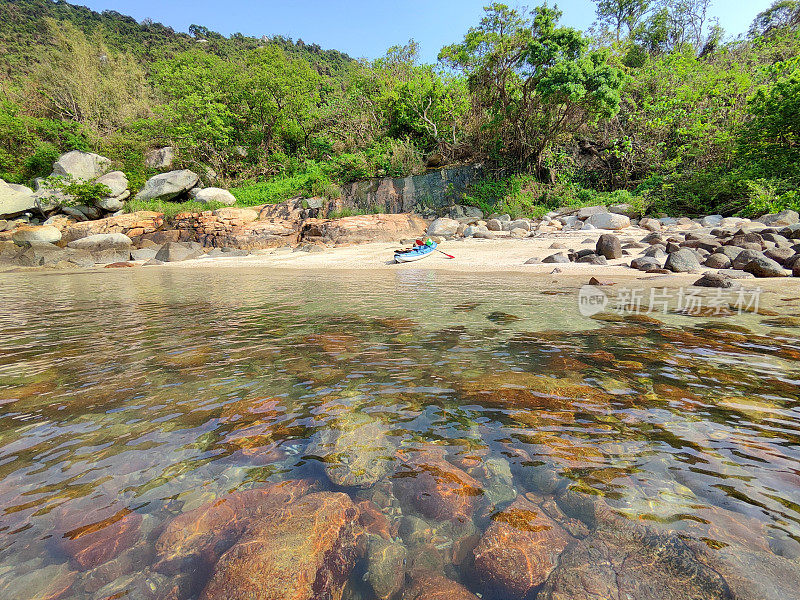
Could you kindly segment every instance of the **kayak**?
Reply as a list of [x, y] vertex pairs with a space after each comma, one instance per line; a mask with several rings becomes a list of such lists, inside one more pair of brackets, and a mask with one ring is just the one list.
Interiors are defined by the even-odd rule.
[[394, 257], [396, 263], [404, 263], [417, 261], [427, 257], [436, 251], [437, 245], [435, 242], [431, 242], [430, 245], [415, 246], [410, 250], [396, 252]]

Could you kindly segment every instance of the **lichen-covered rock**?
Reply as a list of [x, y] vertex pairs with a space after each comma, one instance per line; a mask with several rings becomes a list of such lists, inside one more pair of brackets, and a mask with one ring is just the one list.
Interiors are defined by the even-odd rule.
[[341, 493], [321, 492], [307, 495], [268, 518], [254, 522], [245, 535], [219, 559], [209, 582], [200, 596], [200, 600], [312, 600], [341, 597], [342, 590], [356, 561], [359, 538], [358, 523], [358, 510], [347, 495]]
[[206, 204], [211, 203], [218, 203], [231, 206], [236, 203], [236, 199], [230, 191], [220, 188], [211, 187], [199, 190], [194, 196], [194, 200], [197, 202]]
[[171, 168], [175, 157], [175, 152], [173, 147], [168, 146], [151, 150], [145, 153], [144, 158], [145, 166], [152, 169], [158, 169], [158, 170]]
[[145, 184], [144, 188], [137, 194], [136, 199], [144, 201], [153, 200], [171, 201], [179, 198], [185, 195], [199, 183], [199, 176], [195, 173], [189, 170], [179, 170], [158, 175], [148, 180]]
[[758, 256], [744, 266], [743, 270], [756, 276], [761, 278], [782, 277], [789, 275], [779, 263], [765, 256]]
[[60, 156], [53, 166], [53, 175], [64, 177], [69, 176], [76, 180], [93, 181], [108, 172], [111, 164], [111, 160], [105, 157], [95, 154], [74, 150]]
[[292, 480], [254, 489], [236, 492], [176, 517], [167, 526], [156, 542], [156, 549], [158, 560], [157, 569], [166, 573], [176, 573], [186, 569], [212, 565], [222, 553], [230, 548], [254, 521], [269, 516], [291, 504], [309, 492], [312, 484], [304, 480]]
[[10, 217], [32, 210], [36, 207], [36, 200], [33, 191], [26, 187], [9, 184], [0, 179], [0, 217]]
[[630, 218], [626, 216], [607, 212], [603, 212], [590, 216], [585, 222], [598, 229], [613, 230], [618, 230], [630, 227], [631, 223]]
[[701, 267], [698, 257], [691, 249], [682, 249], [671, 253], [667, 258], [665, 265], [665, 269], [679, 273], [685, 273], [699, 270]]
[[493, 517], [493, 522], [474, 551], [475, 567], [478, 576], [488, 591], [499, 590], [504, 598], [521, 599], [544, 582], [558, 563], [558, 557], [573, 538], [538, 506], [525, 497], [518, 497], [508, 508]]
[[460, 224], [458, 220], [443, 217], [433, 221], [427, 230], [427, 234], [432, 236], [447, 237], [455, 236]]
[[57, 227], [49, 225], [44, 226], [25, 226], [15, 229], [12, 236], [12, 240], [17, 243], [46, 243], [57, 244], [62, 238], [62, 233]]
[[432, 519], [441, 520], [452, 520], [462, 522], [471, 520], [483, 492], [481, 484], [465, 472], [445, 460], [443, 449], [435, 446], [428, 446], [423, 449], [402, 457], [403, 463], [395, 475], [394, 488], [397, 495], [402, 500], [411, 504], [422, 514]]

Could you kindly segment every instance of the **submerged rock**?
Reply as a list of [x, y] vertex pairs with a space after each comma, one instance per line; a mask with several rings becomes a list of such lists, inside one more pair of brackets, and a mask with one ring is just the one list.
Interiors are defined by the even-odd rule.
[[221, 554], [231, 547], [253, 521], [270, 515], [288, 506], [309, 492], [312, 484], [304, 480], [292, 480], [234, 493], [178, 516], [169, 523], [156, 542], [157, 569], [168, 574], [214, 564]]
[[410, 587], [403, 595], [402, 600], [480, 600], [473, 594], [465, 587], [443, 576], [431, 573], [427, 573], [418, 576], [413, 581]]
[[471, 520], [472, 516], [483, 493], [480, 483], [465, 472], [445, 460], [444, 451], [440, 448], [433, 446], [405, 458], [403, 465], [394, 476], [394, 491], [401, 500], [414, 506], [414, 508], [427, 517], [438, 520], [454, 520], [463, 522]]
[[309, 449], [309, 454], [320, 457], [324, 461], [326, 474], [333, 483], [339, 486], [368, 488], [390, 475], [394, 467], [393, 457], [396, 447], [388, 435], [388, 428], [380, 422], [364, 414], [353, 412], [331, 424], [318, 434]]
[[142, 515], [113, 505], [88, 509], [86, 506], [69, 503], [59, 509], [56, 515], [56, 529], [61, 533], [58, 542], [60, 547], [81, 570], [88, 570], [109, 561], [134, 545], [139, 540]]
[[718, 548], [671, 533], [657, 532], [638, 522], [625, 519], [597, 502], [595, 506], [596, 530], [591, 536], [570, 545], [562, 554], [558, 565], [543, 586], [537, 597], [546, 600], [593, 600], [597, 598], [635, 598], [639, 600], [660, 600], [667, 598], [678, 600], [797, 600], [800, 596], [800, 573], [795, 562], [755, 549], [748, 549], [735, 545]]
[[209, 582], [200, 596], [200, 600], [314, 600], [325, 598], [339, 598], [356, 560], [358, 539], [358, 510], [347, 495], [340, 493], [321, 492], [308, 495], [266, 519], [254, 523], [243, 538], [219, 559]]
[[523, 599], [533, 590], [544, 582], [558, 563], [558, 557], [571, 541], [571, 536], [554, 521], [538, 506], [525, 497], [519, 497], [507, 509], [493, 517], [493, 522], [474, 551], [474, 564], [477, 575], [488, 591], [498, 590], [504, 598]]
[[387, 600], [395, 595], [403, 587], [405, 580], [405, 565], [407, 550], [402, 544], [385, 540], [379, 537], [372, 537], [368, 543], [367, 554], [367, 569], [366, 580], [371, 586], [376, 596], [381, 600]]

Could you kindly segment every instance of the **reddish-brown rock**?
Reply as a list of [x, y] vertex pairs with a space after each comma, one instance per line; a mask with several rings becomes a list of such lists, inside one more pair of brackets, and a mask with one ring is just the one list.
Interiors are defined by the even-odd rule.
[[358, 510], [347, 495], [340, 493], [321, 492], [308, 495], [270, 517], [256, 522], [243, 538], [220, 558], [210, 579], [199, 600], [314, 600], [340, 597], [345, 583], [356, 561], [356, 548], [359, 542]]
[[395, 532], [391, 524], [386, 516], [374, 502], [365, 499], [357, 504], [359, 511], [359, 522], [365, 533], [378, 536], [385, 540], [391, 540]]
[[320, 241], [330, 244], [341, 245], [378, 242], [391, 242], [406, 238], [415, 238], [425, 234], [427, 223], [415, 214], [403, 214], [386, 214], [364, 215], [332, 220], [322, 220], [312, 219], [305, 222], [301, 235], [302, 240], [313, 241]]
[[176, 215], [172, 226], [179, 232], [178, 238], [182, 241], [196, 241], [205, 246], [218, 247], [229, 247], [249, 250], [270, 248], [298, 242], [299, 222], [279, 219], [261, 220], [259, 213], [256, 209], [230, 207], [198, 213], [183, 213]]
[[254, 520], [264, 518], [288, 506], [309, 492], [312, 484], [306, 480], [293, 480], [269, 485], [265, 487], [237, 492], [178, 516], [169, 523], [156, 542], [156, 550], [158, 559], [157, 570], [171, 574], [188, 568], [196, 568], [198, 564], [211, 565], [241, 537]]
[[95, 234], [116, 233], [121, 233], [133, 238], [146, 234], [151, 234], [159, 230], [164, 224], [164, 214], [148, 211], [142, 211], [98, 220], [75, 223], [63, 230], [61, 243], [63, 244]]
[[82, 503], [69, 503], [59, 508], [55, 517], [56, 529], [59, 533], [58, 543], [63, 551], [70, 556], [74, 563], [83, 570], [88, 570], [107, 562], [133, 546], [139, 540], [142, 515], [112, 504], [104, 507], [89, 507]]
[[496, 515], [474, 552], [474, 568], [483, 584], [490, 590], [500, 590], [504, 597], [522, 599], [532, 590], [544, 582], [556, 565], [560, 554], [571, 541], [571, 537], [537, 505], [521, 495], [504, 511]]
[[571, 409], [576, 402], [591, 403], [597, 406], [604, 406], [613, 398], [608, 394], [577, 379], [563, 378], [558, 379], [524, 372], [509, 371], [489, 374], [478, 379], [459, 382], [459, 391], [466, 401], [481, 405], [550, 410]]
[[471, 519], [483, 492], [481, 484], [465, 472], [445, 460], [443, 449], [432, 446], [420, 452], [416, 452], [410, 456], [401, 457], [405, 464], [395, 473], [394, 486], [395, 492], [402, 501], [412, 504], [420, 513], [432, 519], [466, 521]]
[[426, 574], [416, 577], [411, 586], [403, 595], [403, 600], [477, 600], [479, 599], [463, 586], [451, 580], [439, 575], [431, 574]]

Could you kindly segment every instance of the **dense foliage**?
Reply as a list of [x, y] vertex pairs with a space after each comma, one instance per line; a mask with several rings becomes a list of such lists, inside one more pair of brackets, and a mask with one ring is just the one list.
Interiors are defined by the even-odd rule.
[[343, 183], [376, 176], [404, 176], [447, 164], [482, 160], [492, 176], [464, 199], [488, 209], [528, 215], [565, 204], [624, 201], [650, 207], [651, 212], [717, 212], [750, 214], [800, 205], [800, 34], [800, 1], [780, 0], [756, 17], [748, 34], [731, 40], [708, 17], [709, 0], [597, 0], [597, 23], [586, 33], [559, 24], [561, 12], [544, 6], [529, 10], [493, 3], [462, 41], [442, 49], [438, 65], [419, 64], [417, 43], [391, 48], [378, 61], [355, 60], [339, 52], [280, 37], [225, 36], [195, 24], [184, 34], [150, 21], [141, 23], [113, 11], [99, 13], [58, 0], [0, 0], [0, 179], [23, 183], [48, 174], [57, 154], [73, 149], [92, 150], [114, 158], [137, 188], [152, 173], [143, 166], [146, 150], [168, 144], [178, 149], [178, 166], [196, 169], [208, 183], [231, 186], [242, 204], [276, 201], [296, 194], [335, 196]]

